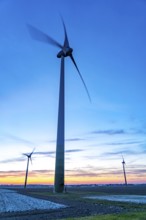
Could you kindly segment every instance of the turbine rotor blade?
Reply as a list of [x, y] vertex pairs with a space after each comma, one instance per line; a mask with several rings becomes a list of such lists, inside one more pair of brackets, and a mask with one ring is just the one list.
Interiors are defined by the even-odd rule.
[[64, 45], [65, 49], [67, 47], [69, 47], [69, 43], [67, 33], [65, 24], [63, 19], [61, 15], [61, 18], [64, 30], [65, 37], [64, 41]]
[[32, 154], [33, 154], [35, 150], [35, 147], [31, 153], [30, 154], [30, 158]]
[[124, 162], [123, 154], [121, 154], [121, 156]]
[[74, 59], [72, 54], [71, 53], [70, 57], [77, 70], [79, 75], [81, 79], [85, 89], [87, 93], [88, 97], [91, 103], [91, 98], [86, 85], [82, 76], [80, 72]]
[[21, 154], [28, 157], [29, 157], [29, 155], [25, 153]]
[[46, 43], [48, 43], [58, 47], [62, 49], [63, 47], [63, 46], [51, 37], [41, 31], [35, 27], [29, 24], [27, 24], [27, 25], [29, 32], [33, 39]]
[[32, 163], [32, 158], [30, 157], [31, 165]]

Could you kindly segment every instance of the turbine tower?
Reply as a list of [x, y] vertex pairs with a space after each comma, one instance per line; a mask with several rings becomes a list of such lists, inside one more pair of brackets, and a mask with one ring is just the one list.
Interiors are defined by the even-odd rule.
[[125, 163], [123, 155], [122, 157], [123, 161], [122, 162], [123, 167], [123, 171], [125, 183], [125, 185], [127, 185], [127, 181], [125, 168]]
[[63, 45], [59, 43], [55, 40], [46, 34], [34, 27], [30, 25], [28, 25], [29, 30], [32, 37], [36, 40], [43, 41], [43, 42], [51, 44], [59, 48], [60, 50], [57, 55], [57, 57], [61, 59], [60, 78], [59, 100], [58, 115], [57, 139], [56, 144], [56, 157], [55, 170], [55, 174], [54, 191], [58, 193], [62, 193], [64, 190], [64, 151], [65, 143], [64, 145], [65, 127], [64, 128], [65, 120], [65, 87], [64, 83], [65, 79], [65, 59], [66, 57], [70, 57], [77, 71], [86, 91], [89, 99], [91, 102], [91, 99], [86, 85], [80, 72], [72, 54], [73, 50], [70, 46], [69, 43], [66, 28], [63, 20], [62, 18], [62, 22], [64, 30], [64, 41]]
[[29, 161], [30, 159], [32, 163], [32, 161], [31, 157], [34, 151], [34, 150], [29, 154], [24, 153], [23, 156], [24, 154], [27, 158], [27, 163], [26, 172], [25, 179], [24, 188], [26, 188], [27, 184], [28, 171], [29, 165]]

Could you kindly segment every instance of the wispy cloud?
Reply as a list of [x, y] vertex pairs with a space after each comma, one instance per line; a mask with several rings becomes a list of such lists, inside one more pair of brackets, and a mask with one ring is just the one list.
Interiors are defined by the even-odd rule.
[[124, 141], [116, 142], [104, 143], [104, 145], [113, 145], [111, 146], [116, 145], [127, 145], [140, 144], [143, 142], [141, 141], [128, 141], [122, 140]]
[[[24, 171], [13, 170], [9, 170], [7, 171], [0, 171], [0, 178], [16, 177], [20, 177], [25, 176], [25, 171], [26, 173], [25, 169]], [[33, 177], [44, 176], [49, 177], [49, 176], [54, 174], [54, 170], [31, 170], [33, 171], [29, 171], [29, 177]]]
[[98, 130], [100, 129], [92, 131], [91, 130], [90, 134], [98, 134], [113, 135], [117, 135], [126, 134], [124, 135], [129, 134], [146, 134], [146, 130], [144, 129], [132, 128], [128, 128], [130, 129], [110, 129]]
[[105, 168], [107, 169], [100, 167], [93, 167], [91, 168], [90, 166], [90, 169], [86, 168], [71, 170], [67, 170], [66, 172], [66, 176], [69, 177], [87, 177], [92, 178], [109, 176], [119, 175], [123, 175], [123, 171], [121, 166], [121, 169], [113, 168]]
[[106, 130], [95, 130], [90, 133], [93, 134], [100, 134], [113, 135], [126, 134], [127, 132], [123, 129], [108, 129]]
[[[25, 176], [25, 172], [27, 171], [23, 170], [25, 171], [10, 170], [8, 171], [0, 171], [0, 178], [14, 177], [18, 177]], [[34, 177], [43, 176], [41, 175], [46, 176], [53, 175], [54, 173], [54, 171], [52, 170], [31, 170], [33, 171], [29, 171], [29, 177]]]
[[131, 128], [129, 131], [129, 133], [136, 134], [146, 134], [146, 129], [144, 128]]
[[[40, 151], [35, 152], [35, 150], [32, 156], [35, 155], [42, 155], [48, 157], [55, 157], [56, 151], [42, 151], [38, 152]], [[17, 162], [21, 162], [26, 160], [25, 156], [23, 157], [14, 158], [3, 160], [1, 160], [0, 163], [10, 163]], [[81, 149], [69, 149], [71, 150], [66, 150], [65, 153], [70, 154], [70, 153], [74, 153], [84, 151]], [[67, 160], [67, 157], [66, 158]]]
[[24, 138], [19, 137], [8, 133], [3, 133], [1, 136], [2, 139], [11, 141], [21, 143], [27, 145], [35, 146], [35, 143], [32, 142]]
[[100, 157], [105, 157], [105, 158], [113, 156], [120, 156], [121, 158], [121, 155], [136, 155], [137, 153], [137, 152], [132, 150], [128, 150], [124, 149], [125, 150], [122, 150], [114, 152], [107, 152], [100, 154], [99, 158]]
[[82, 149], [70, 149], [72, 150], [67, 150], [64, 152], [69, 153], [78, 152], [85, 151]]
[[[42, 152], [44, 151], [41, 152], [37, 151], [39, 152], [34, 152], [34, 154], [41, 155], [47, 155], [48, 156], [53, 154], [53, 155], [57, 152], [55, 151], [46, 151]], [[69, 150], [65, 150], [66, 153], [71, 153], [84, 151], [81, 149], [71, 149]]]
[[[86, 139], [82, 138], [66, 138], [65, 141], [68, 142], [73, 142], [84, 141]], [[55, 143], [56, 141], [56, 139], [52, 140], [45, 141], [51, 143]]]
[[[131, 150], [127, 149], [123, 148], [125, 149], [115, 150], [117, 151], [113, 150], [115, 151], [104, 152], [100, 154], [95, 155], [94, 153], [94, 155], [84, 156], [84, 158], [92, 160], [97, 160], [95, 161], [103, 160], [107, 160], [105, 161], [112, 160], [122, 159], [122, 157], [123, 155], [125, 159], [125, 157], [128, 158], [130, 157], [128, 156], [134, 156], [137, 158], [133, 160], [129, 163], [134, 163], [139, 160], [140, 160], [140, 154], [141, 156], [145, 154], [143, 153], [146, 153], [146, 149], [145, 151], [140, 151], [140, 150], [138, 151], [130, 149]], [[139, 157], [138, 158], [135, 156], [139, 155]]]
[[70, 142], [74, 142], [86, 140], [82, 138], [67, 138], [69, 139], [65, 139], [65, 141]]
[[[118, 176], [123, 176], [123, 169], [121, 164], [121, 168], [113, 167], [104, 168], [99, 166], [89, 166], [78, 169], [70, 170], [66, 170], [66, 174], [68, 177], [72, 177], [76, 176], [81, 177], [109, 177], [107, 176], [111, 177], [115, 175]], [[127, 178], [129, 174], [129, 176], [133, 176], [134, 178], [144, 176], [146, 172], [144, 166], [140, 165], [134, 166], [127, 165], [126, 168]]]
[[[70, 169], [66, 170], [66, 177], [85, 177], [90, 178], [105, 177], [111, 177], [115, 175], [121, 178], [123, 175], [123, 171], [122, 166], [121, 164], [121, 168], [113, 167], [104, 168], [99, 166], [90, 166], [74, 169]], [[145, 177], [145, 172], [146, 174], [145, 168], [143, 165], [139, 164], [138, 166], [138, 164], [133, 166], [131, 165], [127, 165], [126, 168], [127, 178], [129, 177], [136, 178]], [[44, 169], [40, 170], [33, 170], [29, 172], [29, 177], [41, 177], [41, 176], [49, 178], [50, 176], [54, 175], [54, 170], [45, 170], [47, 169], [43, 170]], [[25, 176], [25, 170], [23, 171], [14, 170], [10, 170], [8, 171], [0, 171], [0, 178], [16, 177], [20, 177]]]
[[53, 154], [54, 156], [55, 152], [56, 151], [40, 151], [32, 153], [36, 155], [40, 155], [51, 156]]
[[51, 175], [54, 175], [54, 170], [48, 170], [50, 169], [46, 170], [33, 170], [29, 172], [29, 177], [34, 177], [43, 176], [41, 175], [48, 177]]
[[11, 177], [15, 177], [18, 176], [16, 177], [24, 176], [25, 175], [25, 171], [21, 171], [12, 170], [8, 171], [0, 171], [0, 177], [4, 178]]
[[90, 170], [90, 173], [88, 170], [80, 169], [78, 170], [74, 170], [68, 171], [70, 170], [66, 171], [66, 176], [69, 177], [75, 177], [73, 176], [80, 177], [93, 177], [97, 176], [97, 173], [93, 171]]
[[0, 161], [0, 163], [10, 163], [17, 162], [21, 162], [26, 160], [26, 158], [11, 158], [13, 159], [8, 159]]

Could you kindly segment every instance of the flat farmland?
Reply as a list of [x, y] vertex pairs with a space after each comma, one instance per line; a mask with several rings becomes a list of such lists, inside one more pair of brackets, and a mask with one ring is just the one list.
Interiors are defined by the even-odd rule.
[[[15, 191], [19, 196], [26, 196], [26, 198], [30, 198], [29, 200], [33, 199], [37, 199], [37, 203], [44, 203], [48, 201], [52, 204], [58, 204], [54, 206], [59, 208], [33, 208], [29, 210], [13, 210], [4, 211], [0, 213], [0, 220], [17, 220], [19, 219], [24, 220], [28, 219], [32, 220], [47, 219], [62, 219], [92, 216], [99, 215], [115, 214], [134, 213], [138, 213], [146, 211], [146, 204], [129, 202], [111, 201], [106, 200], [101, 198], [103, 196], [109, 197], [114, 195], [119, 197], [122, 196], [132, 195], [137, 196], [146, 196], [146, 185], [131, 185], [127, 186], [119, 185], [109, 185], [107, 186], [67, 186], [66, 193], [60, 194], [53, 193], [53, 187], [33, 187], [26, 189], [13, 187], [11, 188], [3, 188], [3, 190], [8, 190], [12, 192]], [[91, 199], [87, 197], [100, 196], [101, 199]], [[13, 192], [12, 195], [9, 199], [13, 204]], [[1, 197], [1, 205], [3, 202]], [[24, 197], [23, 197], [24, 203], [25, 203]]]

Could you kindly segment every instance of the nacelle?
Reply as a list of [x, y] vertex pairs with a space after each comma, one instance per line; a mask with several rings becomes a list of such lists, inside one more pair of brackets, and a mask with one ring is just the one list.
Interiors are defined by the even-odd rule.
[[73, 50], [72, 48], [66, 48], [62, 50], [57, 54], [58, 59], [59, 58], [63, 57], [61, 56], [65, 57], [70, 56], [72, 54]]

